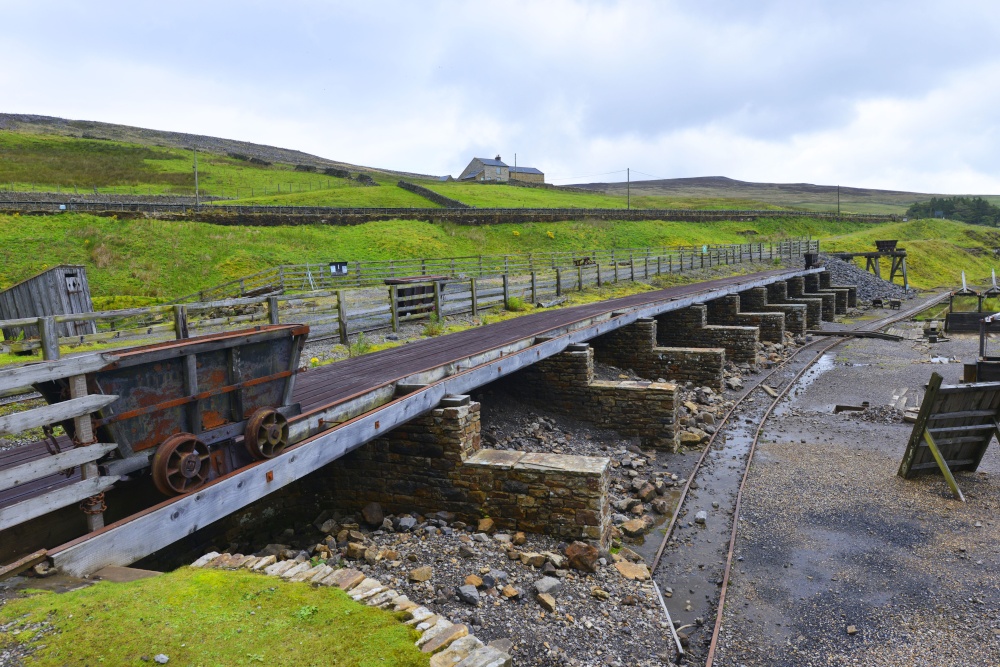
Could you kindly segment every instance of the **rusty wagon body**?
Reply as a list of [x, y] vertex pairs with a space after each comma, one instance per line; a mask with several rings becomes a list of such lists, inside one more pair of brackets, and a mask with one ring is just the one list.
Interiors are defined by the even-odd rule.
[[[119, 398], [98, 412], [94, 423], [98, 440], [117, 446], [100, 464], [106, 474], [125, 475], [150, 467], [155, 486], [166, 495], [190, 493], [208, 481], [256, 460], [277, 456], [288, 444], [287, 420], [300, 411], [290, 403], [301, 352], [309, 327], [298, 325], [271, 325], [132, 348], [116, 353], [117, 360], [86, 376], [88, 393], [114, 395]], [[69, 385], [63, 380], [34, 385], [50, 404], [68, 399]], [[67, 421], [63, 426], [73, 438], [73, 423]]]

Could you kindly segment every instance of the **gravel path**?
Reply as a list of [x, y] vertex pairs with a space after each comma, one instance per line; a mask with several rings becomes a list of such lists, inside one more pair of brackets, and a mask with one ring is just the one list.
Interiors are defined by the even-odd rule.
[[[929, 365], [931, 354], [972, 359], [978, 339], [956, 336], [946, 343], [931, 346], [921, 341], [858, 340], [838, 347], [817, 380], [798, 391], [765, 432], [745, 490], [739, 536], [716, 664], [728, 666], [822, 665], [979, 666], [1000, 664], [1000, 525], [1000, 457], [995, 443], [977, 473], [957, 475], [969, 502], [954, 501], [940, 475], [909, 481], [895, 476], [912, 425], [890, 422], [885, 405], [906, 390], [911, 405], [918, 404], [931, 369], [945, 373], [946, 382], [956, 382], [961, 373], [961, 364]], [[876, 413], [871, 421], [849, 413], [831, 414], [834, 403], [856, 404], [869, 399]]]

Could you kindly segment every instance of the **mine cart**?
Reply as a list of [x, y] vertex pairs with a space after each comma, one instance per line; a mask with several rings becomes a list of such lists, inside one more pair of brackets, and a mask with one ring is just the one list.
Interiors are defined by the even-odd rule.
[[[94, 424], [99, 442], [115, 443], [116, 448], [100, 463], [106, 474], [123, 475], [150, 468], [154, 485], [167, 496], [193, 492], [211, 479], [257, 460], [278, 456], [288, 444], [288, 418], [299, 413], [298, 407], [290, 403], [300, 355], [309, 328], [301, 325], [274, 325], [197, 337], [116, 351], [117, 360], [86, 376], [88, 393], [114, 395], [119, 398], [98, 412]], [[34, 385], [50, 404], [69, 399], [69, 388], [66, 379]], [[73, 422], [62, 424], [72, 438]]]

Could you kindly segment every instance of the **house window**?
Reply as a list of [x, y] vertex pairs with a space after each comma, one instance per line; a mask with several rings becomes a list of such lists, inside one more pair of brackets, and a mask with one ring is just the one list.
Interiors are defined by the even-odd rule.
[[501, 167], [497, 166], [496, 169], [496, 175], [499, 177], [501, 174]]

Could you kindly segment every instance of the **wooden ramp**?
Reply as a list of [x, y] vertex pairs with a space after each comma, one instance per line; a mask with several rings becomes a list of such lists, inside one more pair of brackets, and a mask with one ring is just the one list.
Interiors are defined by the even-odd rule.
[[964, 497], [954, 477], [953, 472], [976, 471], [994, 435], [1000, 438], [1000, 382], [988, 382], [959, 385], [942, 385], [943, 377], [933, 372], [898, 473], [903, 478], [910, 479], [916, 476], [941, 471], [956, 498], [964, 502]]

